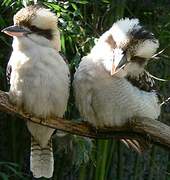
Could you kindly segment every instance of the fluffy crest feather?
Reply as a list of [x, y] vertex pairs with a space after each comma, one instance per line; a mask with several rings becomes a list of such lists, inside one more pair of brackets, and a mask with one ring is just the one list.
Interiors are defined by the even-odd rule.
[[120, 46], [122, 44], [126, 44], [130, 41], [129, 37], [129, 33], [134, 27], [138, 28], [142, 27], [139, 24], [139, 20], [137, 19], [132, 19], [126, 18], [124, 19], [118, 20], [118, 21], [114, 23], [110, 30], [111, 34], [112, 35], [115, 42], [116, 42], [117, 46]]
[[18, 11], [14, 17], [14, 24], [23, 25], [30, 25], [35, 26], [41, 29], [56, 29], [58, 20], [57, 16], [48, 9], [35, 5], [33, 6], [28, 6], [24, 8], [23, 8], [19, 11]]
[[92, 53], [97, 54], [99, 54], [97, 56], [103, 57], [107, 55], [116, 48], [119, 48], [127, 52], [130, 56], [130, 57], [134, 57], [135, 56], [147, 59], [150, 59], [154, 54], [158, 48], [159, 47], [159, 43], [157, 39], [155, 38], [154, 34], [149, 31], [148, 31], [142, 26], [140, 24], [138, 19], [133, 19], [125, 18], [119, 20], [113, 24], [111, 28], [102, 35], [99, 39], [96, 45], [92, 50]]
[[109, 30], [117, 46], [126, 50], [127, 48], [128, 50], [130, 46], [131, 55], [140, 57], [147, 58], [145, 59], [151, 58], [156, 51], [159, 46], [159, 42], [158, 41], [154, 36], [154, 34], [145, 29], [143, 26], [141, 26], [138, 19], [134, 19], [124, 18], [126, 19], [122, 19], [114, 23], [110, 30]]

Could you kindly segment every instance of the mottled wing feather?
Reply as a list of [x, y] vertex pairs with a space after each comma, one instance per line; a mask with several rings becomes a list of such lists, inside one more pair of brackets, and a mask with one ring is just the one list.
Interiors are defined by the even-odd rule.
[[140, 89], [141, 90], [149, 92], [156, 91], [157, 91], [157, 89], [154, 79], [150, 76], [149, 75], [146, 71], [143, 71], [138, 77], [130, 76], [127, 77], [127, 79], [130, 83], [131, 82], [132, 85]]
[[6, 77], [8, 85], [10, 85], [10, 81], [12, 69], [12, 66], [9, 64], [8, 63], [6, 70]]
[[151, 77], [147, 71], [143, 71], [138, 77], [128, 76], [127, 79], [132, 85], [140, 89], [141, 90], [148, 92], [154, 92], [156, 93], [159, 100], [159, 103], [161, 103], [165, 100], [164, 99], [160, 93], [159, 94], [159, 89], [155, 82], [154, 78], [152, 76]]

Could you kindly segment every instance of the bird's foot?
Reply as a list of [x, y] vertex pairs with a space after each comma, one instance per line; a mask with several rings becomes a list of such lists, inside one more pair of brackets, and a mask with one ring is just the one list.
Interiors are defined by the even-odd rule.
[[47, 119], [41, 117], [39, 118], [40, 120], [40, 124], [46, 124], [47, 123]]

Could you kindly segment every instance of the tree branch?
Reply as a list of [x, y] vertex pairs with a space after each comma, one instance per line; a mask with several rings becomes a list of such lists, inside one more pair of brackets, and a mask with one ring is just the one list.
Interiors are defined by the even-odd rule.
[[22, 112], [18, 112], [16, 108], [9, 103], [9, 101], [8, 94], [2, 91], [0, 91], [0, 111], [8, 113], [16, 116], [24, 120], [28, 120], [37, 123], [56, 129], [64, 131], [69, 133], [87, 137], [92, 138], [104, 138], [102, 139], [111, 138], [116, 138], [141, 139], [141, 138], [149, 141], [150, 142], [164, 147], [170, 149], [170, 127], [163, 123], [162, 122], [146, 118], [134, 118], [130, 120], [127, 124], [121, 127], [106, 127], [97, 129], [93, 127], [89, 124], [85, 122], [81, 122], [81, 123], [60, 118], [52, 119], [48, 120], [48, 122], [45, 122], [40, 119], [33, 117], [29, 114], [24, 113]]

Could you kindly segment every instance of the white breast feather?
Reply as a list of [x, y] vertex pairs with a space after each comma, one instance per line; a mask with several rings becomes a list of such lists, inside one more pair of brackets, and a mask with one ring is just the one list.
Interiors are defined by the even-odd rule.
[[[12, 103], [16, 104], [18, 108], [24, 110], [29, 113], [47, 120], [50, 117], [63, 117], [66, 110], [68, 97], [69, 97], [69, 70], [66, 64], [62, 58], [56, 50], [50, 47], [40, 46], [36, 44], [28, 39], [23, 39], [23, 44], [17, 44], [20, 46], [15, 47], [9, 62], [10, 65], [12, 65], [12, 71], [11, 75], [9, 96]], [[33, 135], [38, 138], [42, 139], [43, 127], [41, 125], [41, 132], [37, 131], [37, 128], [31, 130]], [[45, 138], [44, 142], [48, 140], [54, 130], [49, 129], [49, 138], [45, 133]], [[45, 127], [43, 131], [47, 133], [47, 128]], [[28, 43], [29, 48], [23, 46]], [[28, 123], [28, 128], [33, 125]], [[18, 43], [13, 42], [15, 45]], [[25, 40], [27, 42], [24, 44]]]
[[133, 86], [124, 78], [112, 77], [110, 75], [103, 67], [102, 63], [99, 60], [97, 64], [89, 55], [82, 60], [76, 73], [74, 83], [76, 102], [79, 108], [80, 112], [84, 117], [84, 118], [95, 126], [111, 126], [115, 125], [119, 126], [127, 122], [128, 118], [135, 116], [142, 117], [146, 117], [154, 119], [157, 119], [160, 113], [160, 106], [158, 103], [157, 95], [153, 92], [145, 92], [140, 90]]

